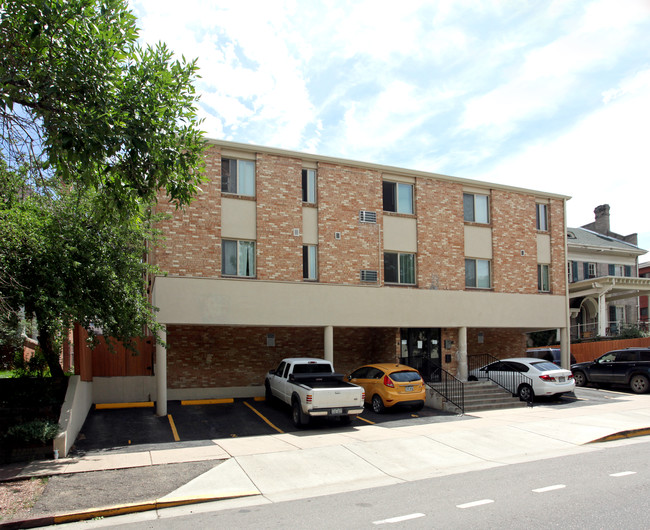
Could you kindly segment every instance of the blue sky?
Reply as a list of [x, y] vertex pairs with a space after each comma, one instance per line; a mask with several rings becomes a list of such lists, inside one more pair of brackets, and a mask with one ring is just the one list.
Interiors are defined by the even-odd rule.
[[[610, 204], [611, 230], [624, 234], [639, 233], [639, 246], [650, 251], [650, 0], [451, 1], [227, 0], [130, 0], [145, 43], [166, 42], [177, 54], [198, 59], [201, 78], [196, 85], [201, 95], [200, 111], [208, 137], [352, 159], [494, 182], [568, 195], [567, 222], [570, 227], [592, 222], [596, 205]], [[640, 259], [650, 261], [650, 252]]]

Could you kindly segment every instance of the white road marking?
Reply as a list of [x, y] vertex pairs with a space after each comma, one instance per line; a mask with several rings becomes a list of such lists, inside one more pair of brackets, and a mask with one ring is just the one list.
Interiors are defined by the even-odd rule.
[[457, 508], [465, 509], [466, 508], [470, 508], [487, 504], [495, 502], [493, 501], [495, 500], [488, 499], [484, 499], [482, 500], [476, 501], [459, 505], [457, 505]]
[[619, 477], [631, 475], [636, 474], [636, 472], [632, 471], [624, 471], [626, 472], [613, 473], [615, 474], [610, 474], [611, 477]]
[[537, 493], [541, 493], [556, 490], [565, 488], [566, 486], [562, 484], [559, 484], [551, 486], [535, 489], [531, 490]]
[[376, 521], [373, 522], [374, 525], [391, 524], [405, 521], [422, 517], [425, 517], [425, 514], [421, 513], [415, 513], [407, 515]]

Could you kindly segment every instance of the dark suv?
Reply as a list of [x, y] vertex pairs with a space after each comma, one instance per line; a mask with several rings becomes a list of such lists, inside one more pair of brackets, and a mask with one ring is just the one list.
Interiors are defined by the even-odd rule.
[[629, 386], [634, 393], [647, 393], [650, 389], [650, 348], [628, 348], [608, 352], [592, 362], [586, 362], [574, 364], [570, 367], [574, 375], [576, 386], [583, 386], [589, 383], [619, 384]]
[[[543, 359], [553, 363], [557, 365], [557, 366], [561, 366], [561, 352], [560, 348], [542, 347], [540, 348], [536, 348], [528, 349], [526, 353], [526, 357], [529, 357]], [[572, 365], [576, 363], [576, 358], [570, 353], [570, 364]]]

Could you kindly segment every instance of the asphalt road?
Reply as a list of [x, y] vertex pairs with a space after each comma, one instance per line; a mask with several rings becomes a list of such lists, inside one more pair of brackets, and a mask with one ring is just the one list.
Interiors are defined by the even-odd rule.
[[220, 509], [218, 502], [211, 505], [213, 511], [180, 516], [172, 511], [162, 511], [159, 519], [131, 523], [125, 517], [105, 521], [105, 525], [133, 529], [151, 528], [184, 529], [189, 527], [216, 528], [305, 528], [311, 529], [388, 527], [417, 529], [446, 528], [462, 529], [493, 528], [569, 529], [604, 528], [647, 529], [647, 493], [650, 487], [650, 440], [645, 437], [594, 446], [593, 451], [560, 458], [548, 459], [390, 486], [287, 502], [243, 506], [233, 509]]

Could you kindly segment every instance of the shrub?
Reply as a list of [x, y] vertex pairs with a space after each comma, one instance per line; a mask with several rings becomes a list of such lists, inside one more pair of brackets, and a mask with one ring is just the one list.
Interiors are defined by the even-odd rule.
[[14, 359], [14, 377], [50, 377], [50, 372], [49, 367], [44, 355], [39, 347], [37, 347], [33, 355], [27, 360], [25, 360], [22, 352], [16, 352]]
[[51, 442], [57, 435], [59, 431], [59, 424], [53, 421], [49, 420], [36, 419], [25, 423], [14, 425], [7, 430], [5, 437], [10, 440], [26, 443], [44, 443]]

